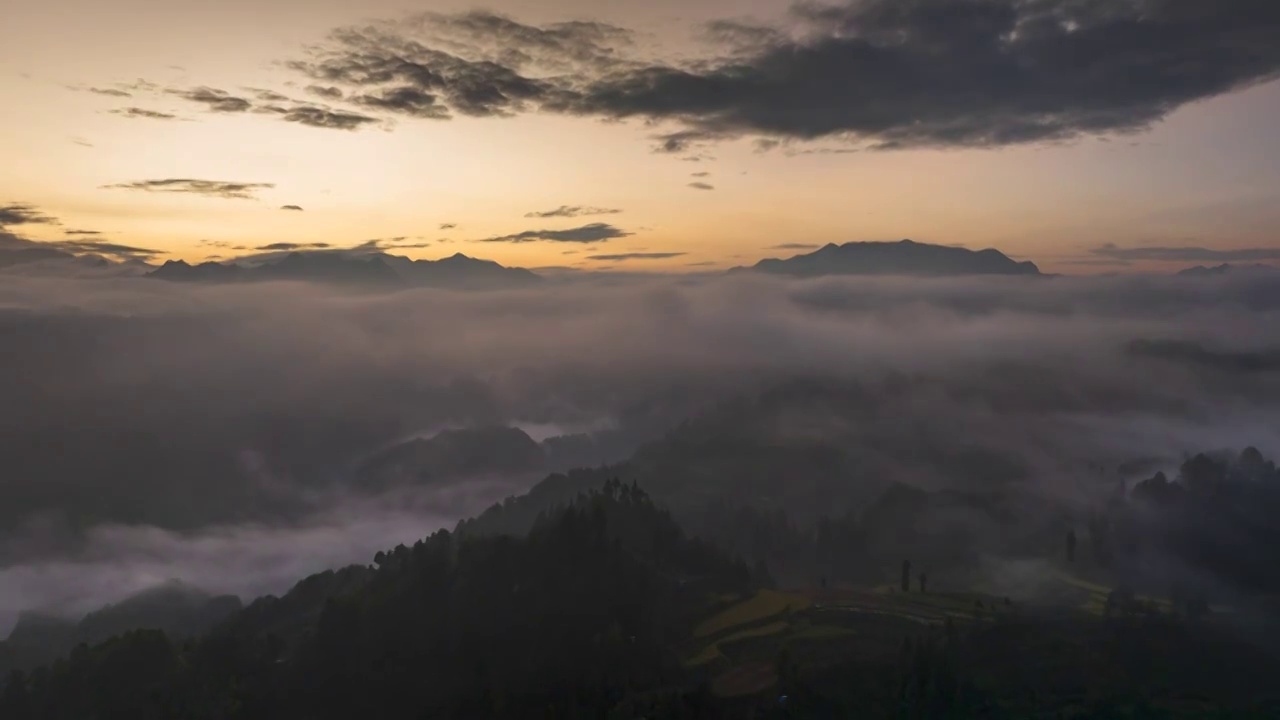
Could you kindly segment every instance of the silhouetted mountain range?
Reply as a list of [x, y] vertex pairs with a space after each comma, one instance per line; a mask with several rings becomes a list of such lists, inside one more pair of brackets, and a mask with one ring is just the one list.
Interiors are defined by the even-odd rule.
[[495, 262], [473, 258], [460, 253], [438, 260], [416, 260], [384, 253], [354, 254], [343, 252], [292, 252], [280, 258], [254, 264], [208, 262], [192, 265], [182, 260], [170, 261], [148, 274], [150, 278], [183, 282], [235, 282], [289, 280], [379, 286], [491, 287], [527, 284], [542, 279], [527, 269], [505, 267]]
[[920, 243], [905, 239], [897, 242], [852, 242], [841, 245], [829, 244], [814, 252], [785, 259], [765, 259], [750, 268], [734, 268], [731, 272], [751, 271], [803, 277], [814, 277], [826, 275], [902, 275], [925, 276], [990, 275], [1040, 275], [1039, 269], [1031, 261], [1016, 262], [994, 248], [977, 251], [956, 247]]
[[1184, 277], [1211, 277], [1244, 272], [1274, 272], [1276, 268], [1264, 264], [1236, 265], [1224, 263], [1216, 266], [1210, 267], [1199, 265], [1179, 271], [1176, 275]]

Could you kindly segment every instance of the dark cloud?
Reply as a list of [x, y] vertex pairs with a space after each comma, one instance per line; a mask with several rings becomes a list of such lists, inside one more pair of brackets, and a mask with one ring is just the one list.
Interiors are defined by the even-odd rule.
[[654, 148], [654, 152], [665, 154], [679, 154], [684, 153], [700, 145], [706, 144], [724, 138], [723, 133], [700, 130], [683, 130], [659, 135], [653, 138], [658, 141]]
[[339, 30], [331, 37], [336, 47], [318, 52], [312, 60], [291, 62], [288, 66], [318, 81], [353, 87], [354, 102], [409, 116], [441, 119], [449, 117], [452, 112], [475, 117], [504, 116], [528, 109], [530, 102], [545, 100], [555, 89], [549, 82], [526, 77], [506, 65], [486, 59], [469, 59], [440, 50], [433, 49], [395, 34], [372, 28]]
[[0, 205], [0, 228], [8, 226], [31, 224], [60, 224], [56, 218], [47, 214], [30, 204], [24, 203], [11, 203], [4, 205]]
[[[225, 113], [253, 112], [266, 115], [272, 115], [282, 120], [312, 127], [327, 129], [354, 130], [367, 125], [379, 122], [378, 118], [349, 110], [334, 109], [326, 106], [296, 101], [276, 91], [249, 87], [244, 89], [262, 104], [257, 104], [246, 98], [233, 95], [223, 90], [203, 86], [187, 90], [169, 89], [164, 92], [204, 105], [212, 112]], [[172, 115], [133, 108], [128, 108], [114, 112], [128, 116], [173, 119]], [[339, 88], [322, 88], [317, 86], [308, 89], [315, 94], [331, 98], [342, 96]], [[376, 105], [378, 97], [366, 104]], [[398, 98], [392, 97], [386, 102], [393, 102]]]
[[231, 199], [254, 199], [258, 190], [274, 188], [274, 183], [256, 183], [236, 182], [196, 179], [181, 179], [171, 178], [139, 181], [102, 186], [106, 189], [124, 189], [151, 192], [184, 193]]
[[263, 251], [286, 251], [316, 249], [326, 249], [332, 247], [329, 243], [320, 242], [306, 243], [278, 242], [257, 247], [256, 250]]
[[382, 90], [377, 93], [354, 96], [351, 101], [364, 106], [420, 118], [435, 119], [448, 119], [450, 115], [447, 107], [440, 103], [437, 96], [408, 85]]
[[102, 231], [75, 229], [69, 229], [64, 231], [64, 234], [68, 235], [85, 236], [94, 236], [101, 235]]
[[440, 230], [446, 230], [453, 229], [457, 227], [456, 223], [442, 223], [438, 226]]
[[127, 107], [125, 108], [118, 108], [110, 111], [111, 113], [131, 118], [140, 118], [164, 120], [172, 120], [178, 118], [174, 114], [134, 107]]
[[1090, 250], [1092, 254], [1120, 261], [1214, 262], [1239, 262], [1280, 260], [1280, 247], [1274, 248], [1216, 249], [1188, 246], [1144, 247], [1122, 247], [1112, 244], [1107, 244]]
[[688, 254], [684, 252], [636, 252], [634, 253], [608, 254], [586, 256], [586, 259], [597, 261], [620, 261], [637, 260], [664, 259], [678, 257]]
[[252, 108], [252, 103], [245, 98], [234, 96], [223, 90], [203, 86], [186, 90], [170, 89], [165, 92], [192, 102], [202, 104], [211, 112], [224, 113], [235, 113], [246, 112]]
[[131, 97], [132, 94], [123, 90], [112, 88], [101, 88], [91, 87], [86, 89], [92, 93], [114, 97]]
[[280, 210], [297, 211], [303, 211], [302, 206], [291, 204], [281, 206]]
[[310, 85], [305, 89], [311, 94], [331, 100], [339, 100], [343, 98], [345, 93], [340, 89], [332, 86], [326, 87], [315, 85]]
[[270, 90], [249, 87], [244, 89], [253, 93], [256, 99], [266, 102], [278, 103], [279, 102], [289, 102], [290, 98], [278, 92]]
[[526, 213], [525, 218], [572, 218], [585, 216], [618, 214], [623, 211], [619, 209], [604, 208], [585, 206], [562, 206], [555, 209], [546, 211], [537, 211]]
[[697, 177], [701, 178], [703, 177], [707, 177], [711, 175], [711, 173], [706, 171], [699, 171], [701, 172], [696, 172], [689, 174], [693, 177]]
[[45, 244], [74, 255], [82, 255], [86, 254], [107, 257], [117, 261], [136, 260], [144, 260], [157, 256], [166, 254], [163, 251], [96, 240], [64, 240], [51, 242]]
[[[560, 22], [538, 27], [485, 11], [472, 11], [459, 14], [425, 13], [409, 24], [424, 41], [424, 45], [470, 61], [504, 67], [526, 76], [551, 76], [565, 79], [620, 68], [630, 63], [620, 52], [632, 45], [633, 35], [629, 30], [599, 22], [583, 21]], [[483, 77], [484, 73], [461, 76], [469, 80]]]
[[[431, 247], [433, 243], [416, 238], [411, 238], [407, 236], [397, 236], [388, 238], [375, 238], [360, 242], [347, 248], [343, 248], [344, 251], [363, 253], [379, 252], [396, 249], [417, 249]], [[437, 242], [447, 242], [447, 240], [441, 240]]]
[[763, 50], [785, 44], [789, 40], [784, 33], [775, 28], [733, 20], [715, 20], [704, 26], [705, 34], [711, 41], [727, 44], [741, 53], [759, 52]]
[[[698, 143], [745, 135], [778, 139], [844, 138], [880, 149], [932, 146], [988, 147], [1141, 131], [1184, 105], [1274, 78], [1280, 70], [1280, 4], [1251, 0], [1208, 3], [1189, 0], [857, 0], [835, 5], [800, 4], [791, 13], [791, 29], [713, 22], [708, 32], [729, 50], [690, 60], [649, 60], [626, 56], [626, 33], [585, 23], [535, 27], [486, 13], [440, 16], [397, 27], [340, 30], [313, 59], [290, 65], [314, 79], [378, 99], [404, 91], [406, 98], [432, 98], [431, 103], [387, 103], [387, 109], [411, 115], [509, 115], [528, 111], [667, 121], [680, 128], [658, 136], [658, 151], [679, 153]], [[849, 152], [837, 147], [812, 152]]]
[[297, 105], [286, 107], [268, 105], [257, 108], [256, 112], [274, 114], [285, 121], [323, 129], [354, 130], [366, 125], [378, 122], [377, 118], [353, 112], [337, 110], [311, 105]]
[[784, 243], [770, 246], [766, 249], [786, 249], [790, 250], [815, 249], [820, 245], [804, 243]]
[[606, 223], [592, 223], [578, 227], [561, 230], [530, 230], [510, 235], [494, 237], [482, 240], [479, 242], [501, 242], [520, 243], [538, 241], [587, 243], [600, 242], [630, 236], [635, 233], [628, 232]]
[[688, 187], [701, 190], [715, 190], [714, 186], [708, 183], [699, 181], [697, 182], [692, 182], [688, 184]]

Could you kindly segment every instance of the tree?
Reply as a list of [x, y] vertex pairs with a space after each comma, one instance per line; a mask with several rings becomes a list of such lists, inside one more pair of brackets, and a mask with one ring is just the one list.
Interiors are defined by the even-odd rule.
[[12, 670], [0, 691], [0, 718], [23, 718], [28, 717], [32, 710], [25, 676], [21, 670]]
[[901, 577], [901, 588], [903, 592], [909, 592], [911, 564], [909, 560], [904, 560], [902, 564]]

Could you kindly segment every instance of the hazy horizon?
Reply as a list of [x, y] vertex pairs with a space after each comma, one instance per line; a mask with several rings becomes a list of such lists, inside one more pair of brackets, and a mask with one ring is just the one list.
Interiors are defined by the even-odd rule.
[[[785, 246], [900, 239], [1001, 250], [1056, 274], [1176, 269], [1206, 255], [1276, 260], [1280, 145], [1269, 119], [1280, 111], [1274, 8], [1242, 1], [1217, 4], [1212, 14], [1172, 0], [1148, 7], [1126, 0], [1109, 13], [1083, 2], [966, 2], [948, 16], [930, 2], [795, 4], [780, 1], [608, 4], [553, 0], [533, 6], [500, 2], [482, 11], [457, 1], [425, 7], [400, 0], [378, 0], [355, 10], [335, 2], [110, 2], [16, 0], [0, 33], [0, 89], [16, 101], [0, 123], [0, 148], [13, 170], [0, 180], [0, 223], [10, 233], [41, 241], [112, 244], [117, 257], [222, 259], [281, 243], [351, 247], [376, 239], [412, 258], [439, 258], [459, 251], [517, 266], [690, 271], [751, 263]], [[1125, 48], [1132, 39], [1152, 54], [1148, 61]], [[1091, 56], [1088, 68], [1071, 63], [1081, 52]]]

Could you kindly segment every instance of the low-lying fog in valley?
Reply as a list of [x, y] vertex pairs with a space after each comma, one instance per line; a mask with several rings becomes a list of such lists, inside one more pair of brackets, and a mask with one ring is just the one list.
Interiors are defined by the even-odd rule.
[[[527, 489], [549, 473], [622, 461], [672, 432], [697, 432], [700, 418], [754, 417], [732, 408], [777, 403], [752, 430], [773, 446], [834, 447], [858, 457], [864, 472], [837, 473], [816, 497], [787, 493], [792, 476], [723, 480], [728, 502], [781, 507], [801, 518], [859, 510], [887, 480], [929, 489], [981, 490], [1010, 485], [1081, 514], [1113, 492], [1124, 464], [1139, 481], [1160, 468], [1173, 474], [1186, 455], [1216, 448], [1279, 450], [1280, 275], [1263, 273], [1203, 278], [1173, 276], [787, 279], [750, 275], [564, 277], [522, 289], [355, 291], [315, 283], [181, 284], [142, 278], [75, 279], [9, 276], [0, 285], [0, 399], [0, 637], [24, 609], [76, 616], [172, 578], [245, 599], [283, 591], [309, 572], [370, 561], [376, 551], [413, 541]], [[678, 487], [657, 498], [693, 507]]]

